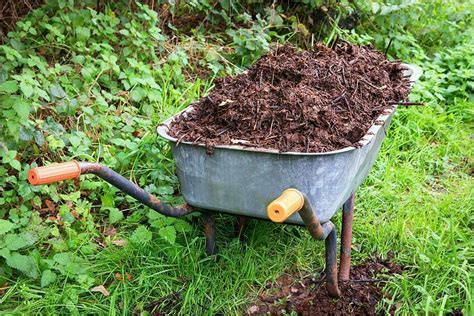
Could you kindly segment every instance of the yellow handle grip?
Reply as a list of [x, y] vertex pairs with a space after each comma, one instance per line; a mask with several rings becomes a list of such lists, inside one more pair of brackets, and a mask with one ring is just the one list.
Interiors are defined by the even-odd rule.
[[41, 185], [78, 177], [80, 176], [81, 172], [79, 163], [75, 161], [71, 161], [69, 162], [61, 163], [57, 163], [46, 166], [34, 168], [29, 171], [28, 177], [28, 181], [33, 185]]
[[294, 213], [299, 211], [304, 205], [304, 198], [303, 194], [299, 191], [291, 188], [286, 190], [276, 199], [270, 203], [267, 207], [267, 214], [270, 219], [274, 222], [281, 223], [285, 221]]

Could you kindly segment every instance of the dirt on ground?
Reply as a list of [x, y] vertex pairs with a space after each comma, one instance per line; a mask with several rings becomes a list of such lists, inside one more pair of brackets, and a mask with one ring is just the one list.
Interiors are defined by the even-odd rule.
[[[339, 299], [328, 297], [323, 279], [306, 276], [286, 274], [281, 276], [273, 283], [269, 283], [264, 291], [258, 295], [258, 300], [246, 309], [246, 315], [260, 315], [264, 314], [281, 315], [286, 313], [295, 312], [300, 315], [368, 315], [385, 314], [377, 311], [376, 306], [384, 294], [382, 290], [389, 275], [402, 273], [402, 267], [390, 261], [378, 258], [369, 260], [351, 268], [350, 281], [340, 282], [340, 287], [342, 294]], [[393, 314], [395, 306], [392, 311], [384, 311]]]
[[403, 76], [401, 63], [390, 61], [381, 53], [369, 46], [360, 46], [342, 42], [331, 48], [318, 44], [310, 51], [301, 51], [288, 45], [278, 47], [258, 60], [248, 71], [236, 76], [217, 79], [211, 93], [194, 104], [192, 111], [180, 116], [172, 122], [169, 133], [179, 140], [205, 144], [210, 151], [216, 145], [230, 145], [235, 144], [254, 147], [276, 149], [282, 152], [292, 151], [301, 152], [325, 152], [351, 146], [356, 146], [380, 114], [406, 98], [410, 90], [409, 80]]

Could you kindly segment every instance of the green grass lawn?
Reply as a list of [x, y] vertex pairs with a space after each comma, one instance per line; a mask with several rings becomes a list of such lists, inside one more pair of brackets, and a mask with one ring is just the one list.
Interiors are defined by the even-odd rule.
[[[467, 316], [474, 311], [473, 284], [474, 241], [473, 222], [474, 189], [472, 175], [472, 102], [457, 101], [446, 111], [432, 107], [399, 109], [372, 172], [357, 193], [354, 228], [353, 259], [354, 264], [371, 256], [385, 256], [391, 251], [395, 256], [394, 261], [408, 268], [402, 275], [391, 278], [386, 289], [393, 297], [383, 302], [382, 309], [390, 304], [398, 304], [401, 313], [416, 314], [443, 314], [455, 309], [463, 310]], [[324, 243], [313, 241], [304, 228], [252, 220], [246, 233], [247, 241], [241, 244], [233, 235], [233, 217], [222, 215], [217, 218], [219, 254], [209, 257], [204, 256], [204, 240], [201, 227], [197, 224], [193, 231], [182, 236], [180, 244], [168, 245], [157, 239], [144, 246], [132, 245], [125, 247], [109, 246], [98, 252], [88, 256], [93, 274], [109, 286], [110, 298], [98, 293], [82, 294], [76, 308], [81, 313], [95, 313], [126, 314], [134, 310], [138, 311], [158, 298], [167, 297], [163, 302], [165, 311], [189, 314], [240, 313], [266, 283], [285, 272], [301, 271], [318, 274], [324, 266]], [[48, 288], [35, 287], [20, 278], [1, 298], [2, 306], [10, 306], [9, 311], [24, 312], [53, 312], [64, 307], [64, 295], [76, 296], [73, 286], [60, 283]], [[132, 281], [117, 282], [115, 272], [133, 275]], [[126, 238], [126, 230], [118, 233]], [[339, 223], [340, 213], [334, 221]], [[178, 292], [180, 297], [169, 295]]]
[[[474, 189], [472, 175], [472, 158], [474, 154], [472, 143], [472, 103], [456, 100], [447, 110], [431, 107], [399, 109], [371, 173], [357, 193], [354, 230], [353, 259], [354, 264], [370, 256], [385, 256], [390, 252], [395, 253], [394, 261], [408, 268], [404, 274], [392, 278], [386, 288], [393, 297], [383, 304], [398, 304], [402, 313], [444, 314], [454, 309], [461, 309], [468, 315], [474, 311], [473, 285], [474, 239], [473, 225]], [[247, 241], [241, 244], [233, 235], [233, 217], [222, 215], [217, 218], [219, 254], [211, 257], [204, 256], [204, 240], [201, 227], [197, 224], [193, 231], [182, 236], [180, 244], [168, 245], [159, 240], [154, 240], [145, 246], [131, 245], [124, 247], [109, 246], [98, 252], [88, 256], [93, 274], [109, 286], [110, 298], [98, 293], [82, 294], [76, 307], [80, 313], [100, 313], [121, 314], [140, 309], [158, 298], [167, 297], [163, 302], [167, 310], [188, 314], [239, 313], [251, 301], [267, 282], [288, 271], [303, 271], [309, 273], [320, 273], [324, 264], [324, 243], [313, 241], [304, 228], [252, 220], [246, 233]], [[52, 312], [64, 306], [64, 295], [75, 296], [74, 287], [59, 284], [43, 289], [25, 283], [20, 278], [0, 299], [3, 306], [11, 306], [10, 311], [25, 312]], [[133, 275], [132, 281], [117, 282], [115, 272]], [[180, 298], [169, 295], [179, 291]], [[125, 237], [127, 232], [118, 232]], [[334, 222], [339, 222], [340, 214]]]
[[[177, 40], [161, 35], [157, 16], [143, 6], [134, 13], [106, 8], [102, 14], [89, 9], [66, 7], [62, 12], [53, 7], [34, 11], [10, 38], [10, 42], [0, 46], [0, 101], [4, 110], [0, 115], [0, 127], [7, 126], [0, 139], [2, 163], [0, 169], [0, 314], [145, 314], [155, 306], [163, 313], [190, 315], [213, 314], [241, 314], [268, 282], [288, 271], [319, 275], [324, 267], [324, 243], [312, 240], [305, 228], [250, 220], [243, 243], [233, 235], [234, 218], [225, 214], [216, 217], [218, 255], [207, 257], [204, 253], [204, 238], [199, 216], [192, 214], [183, 221], [175, 221], [160, 217], [93, 176], [83, 177], [79, 186], [71, 181], [32, 189], [26, 182], [27, 171], [33, 166], [73, 159], [103, 162], [171, 204], [182, 203], [169, 146], [155, 135], [155, 126], [197, 99], [211, 87], [214, 76], [239, 72], [235, 55], [223, 55], [228, 46], [238, 51], [247, 45], [235, 39], [226, 45], [222, 37], [206, 43], [199, 33]], [[474, 111], [472, 73], [472, 32], [454, 37], [468, 19], [464, 16], [446, 26], [442, 23], [453, 10], [460, 16], [466, 10], [436, 2], [430, 24], [413, 19], [407, 22], [413, 33], [369, 26], [354, 33], [338, 32], [354, 41], [384, 43], [384, 36], [395, 36], [394, 56], [419, 65], [424, 69], [424, 75], [413, 91], [412, 100], [425, 102], [425, 107], [398, 108], [372, 171], [357, 192], [352, 253], [353, 265], [371, 257], [393, 254], [395, 262], [405, 267], [404, 274], [391, 277], [385, 288], [387, 294], [379, 307], [382, 312], [396, 304], [398, 314], [443, 315], [459, 309], [466, 315], [474, 315]], [[255, 23], [251, 25], [247, 39], [258, 39], [263, 48], [267, 43]], [[392, 13], [409, 17], [425, 5], [417, 4], [416, 10], [408, 8]], [[195, 79], [195, 73], [202, 67], [210, 68], [203, 79]], [[109, 295], [92, 289], [103, 284]], [[283, 40], [274, 34], [269, 34], [267, 40]], [[239, 61], [252, 59], [254, 50]], [[339, 212], [333, 221], [340, 228]], [[432, 33], [423, 33], [428, 25]], [[441, 24], [448, 30], [437, 30]], [[205, 58], [204, 67], [198, 60]], [[126, 245], [115, 244], [126, 240]]]

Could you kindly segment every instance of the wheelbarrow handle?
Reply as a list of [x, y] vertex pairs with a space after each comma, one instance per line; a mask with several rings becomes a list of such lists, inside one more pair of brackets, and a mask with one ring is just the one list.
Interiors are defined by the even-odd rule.
[[279, 197], [267, 205], [267, 215], [272, 222], [282, 223], [295, 213], [299, 213], [299, 214], [312, 236], [316, 239], [321, 240], [325, 240], [330, 233], [334, 228], [333, 223], [329, 221], [325, 223], [321, 224], [314, 211], [314, 209], [306, 195], [298, 190], [297, 189], [289, 188], [282, 192], [282, 193]]
[[186, 215], [194, 211], [194, 208], [187, 204], [181, 206], [173, 207], [166, 204], [134, 183], [109, 168], [98, 163], [94, 163], [72, 161], [63, 163], [53, 164], [47, 166], [34, 168], [29, 171], [28, 181], [33, 185], [41, 185], [69, 179], [77, 178], [82, 174], [94, 174], [140, 202], [166, 216], [176, 217]]
[[28, 180], [32, 185], [41, 185], [79, 177], [81, 173], [81, 169], [79, 163], [73, 160], [68, 162], [60, 163], [56, 163], [46, 166], [34, 168], [29, 171]]
[[304, 204], [304, 196], [302, 193], [295, 189], [290, 188], [283, 191], [281, 195], [267, 206], [267, 214], [270, 219], [274, 222], [278, 223], [282, 223], [288, 219], [292, 214], [297, 212], [303, 208]]
[[326, 275], [327, 289], [330, 296], [335, 297], [340, 297], [341, 293], [337, 281], [337, 253], [336, 255], [337, 238], [336, 229], [331, 220], [321, 224], [310, 201], [306, 195], [296, 189], [291, 188], [282, 192], [280, 196], [267, 205], [267, 215], [273, 222], [281, 223], [285, 221], [293, 214], [297, 212], [300, 216], [305, 224], [312, 237], [318, 240], [325, 240], [326, 248]]

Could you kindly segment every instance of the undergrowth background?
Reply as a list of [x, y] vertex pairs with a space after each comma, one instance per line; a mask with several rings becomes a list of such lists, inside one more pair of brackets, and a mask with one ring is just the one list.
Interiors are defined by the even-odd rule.
[[356, 262], [369, 256], [394, 254], [394, 260], [407, 267], [405, 273], [390, 280], [381, 310], [394, 303], [401, 314], [442, 314], [461, 310], [466, 315], [474, 313], [473, 117], [473, 40], [472, 1], [281, 1], [170, 1], [127, 2], [51, 0], [26, 15], [3, 40], [0, 55], [0, 311], [14, 313], [101, 313], [119, 314], [163, 312], [189, 314], [242, 313], [265, 284], [282, 273], [295, 270], [313, 273], [323, 270], [323, 247], [309, 238], [304, 229], [253, 221], [248, 230], [246, 243], [240, 243], [230, 232], [234, 218], [222, 215], [218, 219], [219, 255], [205, 258], [199, 217], [191, 215], [183, 219], [168, 219], [128, 198], [103, 181], [89, 176], [52, 185], [31, 187], [26, 180], [29, 168], [70, 159], [102, 162], [171, 204], [183, 203], [168, 145], [156, 136], [155, 126], [209, 91], [215, 77], [240, 73], [274, 45], [287, 42], [309, 49], [319, 40], [330, 44], [337, 38], [377, 47], [391, 58], [420, 65], [425, 72], [410, 99], [426, 103], [426, 107], [399, 109], [371, 174], [358, 193], [354, 232], [354, 258]]

